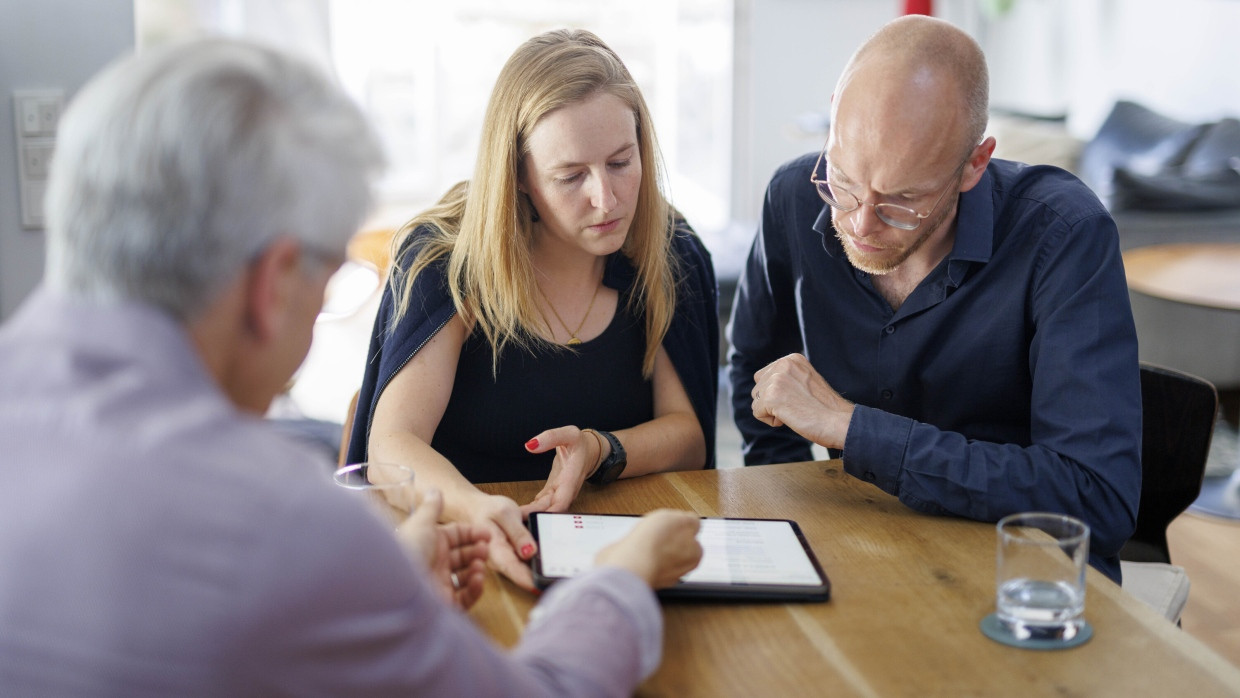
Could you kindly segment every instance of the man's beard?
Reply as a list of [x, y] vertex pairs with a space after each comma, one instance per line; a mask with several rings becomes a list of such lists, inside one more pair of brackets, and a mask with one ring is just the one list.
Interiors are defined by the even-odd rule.
[[932, 234], [942, 225], [953, 208], [949, 206], [941, 209], [939, 215], [931, 219], [929, 223], [921, 228], [923, 232], [906, 247], [894, 256], [876, 259], [870, 255], [862, 252], [853, 246], [852, 241], [855, 237], [843, 231], [835, 216], [832, 217], [832, 225], [835, 230], [835, 235], [840, 242], [850, 263], [857, 269], [873, 275], [884, 275], [894, 270], [906, 261], [923, 246]]

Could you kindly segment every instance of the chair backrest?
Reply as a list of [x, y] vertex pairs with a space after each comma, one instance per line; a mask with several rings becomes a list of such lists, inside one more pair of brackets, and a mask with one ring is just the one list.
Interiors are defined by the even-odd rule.
[[342, 432], [339, 451], [338, 452], [338, 465], [342, 466], [346, 464], [347, 454], [349, 449], [351, 433], [354, 421], [357, 403], [359, 399], [360, 390], [354, 392], [350, 400], [342, 428]]
[[1136, 530], [1120, 551], [1121, 560], [1170, 563], [1170, 555], [1166, 537], [1167, 526], [1191, 504], [1200, 493], [1217, 412], [1217, 392], [1210, 382], [1183, 372], [1143, 362], [1140, 369], [1143, 414], [1142, 485]]
[[350, 240], [347, 247], [347, 258], [371, 266], [378, 273], [381, 279], [385, 279], [392, 263], [390, 248], [394, 237], [398, 231], [394, 228], [374, 228], [361, 231], [355, 234]]

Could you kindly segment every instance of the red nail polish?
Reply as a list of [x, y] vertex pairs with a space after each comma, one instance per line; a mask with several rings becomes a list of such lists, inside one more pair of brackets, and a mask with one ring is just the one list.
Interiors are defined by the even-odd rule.
[[520, 552], [523, 558], [528, 558], [532, 556], [534, 552], [533, 544], [527, 543], [521, 548]]
[[533, 450], [539, 448], [539, 442], [537, 438], [533, 438], [528, 441], [525, 445], [528, 450]]

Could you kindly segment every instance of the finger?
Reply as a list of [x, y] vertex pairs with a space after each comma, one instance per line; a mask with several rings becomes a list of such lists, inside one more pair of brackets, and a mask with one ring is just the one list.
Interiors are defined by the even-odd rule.
[[578, 493], [576, 489], [565, 486], [556, 489], [551, 495], [546, 511], [551, 512], [566, 512]]
[[764, 411], [762, 414], [758, 414], [755, 410], [755, 418], [756, 418], [763, 423], [773, 428], [778, 428], [784, 425], [784, 424], [779, 418], [772, 414]]
[[487, 571], [487, 565], [485, 559], [471, 561], [468, 567], [464, 568], [460, 574], [462, 574], [462, 579], [468, 580], [472, 578], [476, 578], [480, 580], [485, 579]]
[[490, 544], [486, 542], [478, 542], [467, 545], [449, 549], [448, 565], [451, 570], [456, 571], [466, 568], [475, 560], [485, 561], [489, 554]]
[[548, 480], [548, 484], [544, 486], [526, 505], [521, 507], [521, 518], [525, 518], [532, 511], [542, 511], [546, 508], [548, 499], [551, 500], [551, 494], [554, 489], [551, 485], [551, 481]]
[[454, 522], [439, 525], [445, 533], [451, 547], [466, 546], [471, 544], [484, 543], [491, 539], [491, 532], [489, 528], [464, 522]]
[[448, 558], [448, 565], [451, 570], [455, 571], [466, 568], [475, 560], [481, 560], [485, 561], [489, 555], [490, 545], [486, 543], [477, 543], [467, 546], [454, 548], [449, 551]]
[[531, 453], [543, 453], [562, 445], [568, 445], [576, 442], [580, 431], [576, 426], [564, 426], [544, 431], [527, 441], [524, 448]]
[[454, 595], [456, 604], [461, 608], [467, 610], [474, 605], [483, 594], [486, 572], [486, 564], [481, 561], [477, 561], [465, 571], [457, 573], [459, 585]]
[[808, 362], [802, 354], [792, 353], [778, 359], [755, 372], [754, 377], [755, 384], [760, 383], [771, 374], [787, 370], [798, 365], [808, 365]]
[[469, 585], [471, 576], [476, 572], [480, 581], [485, 575], [490, 559], [478, 559], [470, 561], [470, 564], [458, 569], [456, 573], [460, 583], [456, 589], [462, 589]]
[[773, 416], [765, 405], [761, 406], [756, 402], [751, 406], [751, 410], [754, 417], [760, 421], [771, 426], [776, 426], [773, 422], [775, 421]]
[[[509, 549], [519, 554], [521, 559], [527, 560], [536, 553], [536, 545], [532, 535], [522, 522], [520, 509], [512, 508], [501, 512], [492, 520], [500, 529], [510, 544]], [[501, 547], [498, 541], [493, 541], [493, 547]]]
[[536, 512], [548, 511], [550, 505], [552, 500], [550, 493], [541, 493], [534, 500], [520, 507], [519, 510], [523, 519], [528, 518], [529, 514]]
[[517, 558], [511, 547], [504, 545], [492, 545], [490, 549], [489, 564], [495, 569], [519, 586], [528, 590], [535, 590], [531, 570]]

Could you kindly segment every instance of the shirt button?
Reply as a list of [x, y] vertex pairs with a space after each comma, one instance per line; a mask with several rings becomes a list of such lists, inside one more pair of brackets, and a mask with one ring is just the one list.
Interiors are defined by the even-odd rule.
[[888, 325], [890, 326], [885, 327], [884, 329], [884, 333], [888, 335], [892, 334], [895, 330], [894, 326]]
[[871, 483], [876, 481], [876, 475], [872, 472], [867, 471], [863, 476], [863, 479]]
[[893, 392], [889, 389], [885, 389], [881, 391], [881, 396], [883, 400], [889, 400], [893, 397]]

